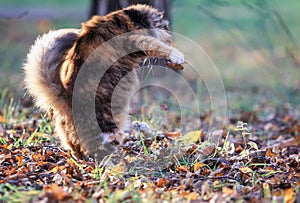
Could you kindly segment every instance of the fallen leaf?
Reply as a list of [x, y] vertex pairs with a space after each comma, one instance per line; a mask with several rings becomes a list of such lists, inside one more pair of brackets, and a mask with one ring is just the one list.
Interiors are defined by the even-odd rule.
[[222, 193], [223, 193], [229, 196], [229, 195], [233, 194], [234, 190], [227, 187], [222, 187]]
[[287, 115], [281, 120], [286, 123], [291, 121], [294, 119], [289, 115]]
[[187, 166], [183, 165], [184, 166], [177, 166], [176, 169], [181, 172], [188, 172]]
[[253, 172], [252, 169], [251, 169], [248, 167], [242, 167], [238, 169], [243, 173], [249, 173]]
[[207, 157], [213, 154], [213, 152], [214, 154], [216, 149], [215, 146], [206, 146], [204, 147], [203, 147], [202, 151], [202, 155], [205, 157]]
[[157, 186], [159, 187], [163, 187], [166, 186], [167, 182], [168, 184], [168, 179], [166, 178], [159, 178], [157, 182]]
[[6, 119], [1, 115], [0, 116], [0, 123], [6, 123]]
[[54, 169], [53, 167], [51, 171], [54, 173], [56, 173], [64, 169], [66, 167], [64, 166], [55, 166]]
[[116, 165], [111, 169], [110, 174], [114, 175], [122, 173], [124, 173], [125, 169], [125, 168], [121, 163]]
[[36, 154], [32, 154], [32, 158], [34, 161], [38, 161], [41, 160], [42, 155], [37, 153]]
[[7, 146], [6, 149], [11, 151], [13, 147], [13, 144], [11, 144]]
[[23, 162], [22, 163], [23, 157], [24, 156], [16, 156], [16, 160], [18, 161], [18, 166], [22, 166]]
[[197, 140], [198, 142], [202, 131], [200, 130], [197, 131], [191, 131], [182, 136], [179, 140], [183, 142], [185, 145], [189, 145], [197, 142]]
[[207, 165], [208, 164], [205, 164], [201, 162], [196, 162], [193, 167], [194, 168], [194, 172], [198, 171], [198, 170]]
[[264, 156], [269, 157], [273, 157], [279, 155], [275, 153], [272, 151], [272, 148], [268, 148], [266, 152], [266, 155]]
[[163, 135], [170, 139], [173, 140], [175, 140], [179, 137], [180, 133], [181, 132], [166, 132], [162, 133], [165, 134]]
[[56, 184], [51, 184], [53, 185], [47, 186], [45, 188], [46, 192], [46, 196], [48, 196], [50, 202], [52, 202], [54, 200], [65, 201], [71, 198], [71, 197], [70, 193], [65, 191], [63, 188], [64, 187], [60, 187]]
[[199, 194], [196, 192], [190, 192], [192, 193], [188, 194], [187, 198], [187, 202], [195, 201], [199, 198]]
[[238, 145], [235, 149], [236, 154], [237, 153], [240, 153], [244, 150], [241, 145]]
[[287, 188], [289, 189], [285, 189], [284, 192], [284, 199], [286, 203], [291, 203], [295, 202], [296, 198], [296, 196], [293, 188]]

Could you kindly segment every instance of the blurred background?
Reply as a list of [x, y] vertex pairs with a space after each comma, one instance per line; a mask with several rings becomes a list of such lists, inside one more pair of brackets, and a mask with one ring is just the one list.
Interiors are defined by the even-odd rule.
[[[201, 46], [214, 62], [220, 74], [225, 87], [229, 108], [233, 111], [252, 111], [264, 106], [292, 108], [299, 112], [300, 90], [300, 25], [300, 2], [293, 0], [280, 1], [276, 0], [175, 0], [171, 1], [160, 1], [168, 4], [156, 4], [161, 9], [167, 9], [166, 13], [171, 22], [172, 30], [189, 38]], [[0, 0], [0, 92], [6, 91], [10, 97], [21, 98], [24, 94], [22, 87], [22, 64], [31, 45], [38, 35], [53, 29], [74, 27], [80, 29], [80, 23], [85, 21], [96, 12], [103, 14], [109, 9], [115, 9], [106, 4], [106, 9], [95, 1], [81, 0], [64, 1], [54, 0], [45, 0], [41, 1], [35, 0]], [[117, 7], [123, 4], [109, 0]], [[195, 57], [198, 53], [193, 53]]]

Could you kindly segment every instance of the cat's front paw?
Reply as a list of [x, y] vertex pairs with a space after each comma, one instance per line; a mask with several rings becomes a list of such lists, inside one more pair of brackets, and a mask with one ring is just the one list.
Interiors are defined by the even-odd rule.
[[169, 56], [169, 59], [171, 63], [176, 64], [183, 64], [185, 62], [183, 53], [181, 53], [178, 49], [174, 48], [172, 48], [172, 50]]

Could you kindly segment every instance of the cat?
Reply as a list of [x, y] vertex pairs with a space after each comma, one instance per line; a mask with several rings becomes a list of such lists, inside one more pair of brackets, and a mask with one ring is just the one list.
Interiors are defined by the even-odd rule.
[[[138, 4], [111, 13], [105, 16], [95, 16], [81, 25], [81, 29], [65, 29], [53, 30], [37, 38], [30, 50], [23, 67], [24, 73], [24, 83], [28, 93], [32, 96], [37, 106], [45, 111], [51, 110], [55, 124], [55, 130], [63, 146], [71, 151], [76, 158], [83, 159], [89, 155], [100, 161], [108, 154], [115, 152], [124, 139], [124, 131], [130, 126], [128, 115], [128, 105], [130, 98], [127, 97], [126, 92], [131, 92], [138, 82], [135, 72], [141, 61], [148, 57], [158, 57], [166, 59], [173, 65], [184, 63], [184, 55], [176, 48], [168, 25], [168, 21], [163, 18], [163, 13], [149, 6]], [[94, 130], [94, 124], [90, 123], [93, 118], [91, 114], [86, 112], [85, 96], [89, 94], [96, 84], [94, 107], [97, 124], [101, 131]], [[79, 92], [75, 97], [75, 84], [81, 69], [86, 61], [99, 69], [90, 73], [90, 77], [85, 79], [79, 83]], [[123, 77], [128, 79], [119, 88], [121, 92], [120, 97], [114, 106], [115, 112], [112, 112], [113, 93]], [[122, 49], [126, 51], [126, 47], [133, 47], [136, 52], [120, 57], [116, 61], [110, 62], [111, 56], [118, 53]], [[124, 36], [119, 44], [104, 49], [100, 52], [96, 50], [108, 41], [119, 36]], [[97, 71], [107, 64], [111, 65], [99, 80], [97, 76]], [[72, 109], [78, 101], [82, 108], [80, 111]], [[78, 121], [73, 118], [76, 112], [80, 115]], [[125, 77], [128, 73], [131, 77]]]

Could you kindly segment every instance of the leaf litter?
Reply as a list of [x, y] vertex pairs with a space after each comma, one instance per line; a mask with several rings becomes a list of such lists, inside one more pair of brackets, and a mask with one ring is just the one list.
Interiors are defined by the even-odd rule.
[[129, 133], [128, 137], [120, 150], [122, 157], [115, 166], [105, 167], [91, 159], [87, 161], [74, 159], [69, 151], [61, 149], [58, 141], [53, 133], [53, 128], [47, 119], [32, 112], [21, 121], [16, 121], [11, 118], [0, 117], [0, 202], [84, 202], [88, 201], [99, 202], [227, 202], [237, 201], [258, 202], [300, 202], [300, 124], [298, 119], [293, 113], [281, 112], [268, 118], [259, 116], [256, 112], [243, 112], [235, 117], [229, 118], [227, 123], [222, 129], [207, 131], [205, 120], [209, 120], [209, 114], [201, 116], [203, 121], [200, 129], [184, 133], [177, 131], [170, 131], [156, 132], [147, 137]]

